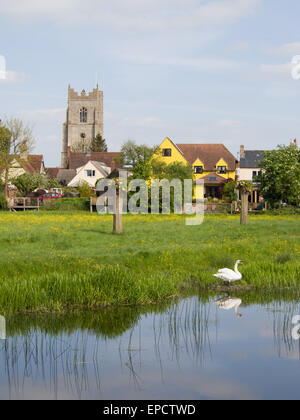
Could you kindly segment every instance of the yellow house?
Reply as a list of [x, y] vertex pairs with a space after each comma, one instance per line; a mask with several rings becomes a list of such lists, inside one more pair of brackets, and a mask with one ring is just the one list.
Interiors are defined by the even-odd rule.
[[194, 175], [194, 180], [199, 179], [204, 179], [204, 197], [222, 198], [223, 190], [225, 183], [236, 178], [236, 169], [238, 161], [236, 159], [223, 144], [176, 144], [169, 138], [165, 138], [155, 153], [153, 158], [161, 159], [168, 164], [179, 162], [192, 166]]

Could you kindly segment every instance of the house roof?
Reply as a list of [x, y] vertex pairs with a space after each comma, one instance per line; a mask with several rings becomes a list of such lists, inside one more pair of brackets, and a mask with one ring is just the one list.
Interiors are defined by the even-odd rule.
[[76, 176], [76, 170], [74, 169], [59, 169], [58, 173], [57, 174], [57, 180], [58, 178], [59, 182], [63, 182], [66, 185], [70, 183], [72, 179]]
[[25, 159], [20, 157], [15, 158], [20, 165], [25, 171], [25, 172], [30, 174], [41, 173], [43, 168], [43, 155], [27, 155], [29, 156]]
[[28, 161], [31, 166], [33, 167], [35, 172], [40, 172], [43, 167], [44, 161], [43, 155], [29, 155], [28, 157]]
[[204, 184], [207, 185], [225, 184], [228, 180], [218, 175], [215, 172], [211, 173], [200, 179], [203, 180], [204, 180]]
[[260, 162], [264, 159], [264, 155], [265, 151], [259, 150], [247, 150], [243, 153], [245, 153], [245, 158], [241, 158], [240, 161], [240, 168], [259, 168], [260, 166]]
[[91, 162], [103, 175], [108, 176], [111, 171], [110, 172], [110, 167], [108, 166], [104, 163], [103, 162], [91, 161]]
[[[120, 152], [100, 152], [80, 153], [70, 152], [69, 159], [69, 169], [76, 169], [83, 166], [90, 161], [103, 162], [106, 166], [111, 167], [112, 161], [116, 159], [119, 160], [122, 158], [123, 154]], [[122, 164], [116, 162], [115, 167], [122, 167]]]
[[61, 168], [47, 168], [45, 169], [46, 173], [50, 179], [58, 178], [57, 177], [58, 173]]
[[221, 159], [225, 160], [228, 165], [228, 171], [235, 171], [236, 167], [236, 159], [228, 149], [222, 144], [177, 144], [177, 146], [182, 152], [186, 160], [192, 165], [198, 158], [204, 163], [205, 170], [210, 171], [215, 171], [217, 163]]

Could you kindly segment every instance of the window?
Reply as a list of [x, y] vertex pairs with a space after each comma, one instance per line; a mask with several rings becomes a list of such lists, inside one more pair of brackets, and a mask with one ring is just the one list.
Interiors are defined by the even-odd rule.
[[203, 174], [203, 166], [195, 166], [194, 169], [194, 173], [197, 174]]
[[225, 174], [227, 173], [227, 169], [226, 166], [219, 166], [218, 169], [218, 174]]
[[87, 123], [87, 110], [86, 108], [82, 108], [80, 111], [80, 122], [83, 123]]
[[95, 177], [96, 173], [95, 174], [95, 170], [86, 170], [86, 176], [89, 177]]
[[163, 156], [165, 157], [169, 157], [173, 154], [172, 153], [171, 149], [163, 149]]
[[258, 174], [257, 171], [253, 171], [252, 176], [253, 181]]

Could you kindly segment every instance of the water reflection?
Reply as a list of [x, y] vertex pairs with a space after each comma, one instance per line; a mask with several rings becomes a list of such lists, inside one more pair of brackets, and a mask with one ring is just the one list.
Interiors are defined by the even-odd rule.
[[242, 304], [242, 300], [239, 298], [234, 297], [226, 296], [214, 302], [220, 309], [225, 310], [229, 310], [234, 309], [235, 314], [237, 318], [241, 318], [243, 315], [239, 313], [238, 314], [238, 309], [241, 304]]
[[[251, 365], [260, 370], [260, 363], [265, 367], [266, 354], [274, 360], [273, 373], [278, 367], [276, 358], [300, 359], [299, 341], [294, 341], [291, 336], [293, 316], [299, 312], [299, 303], [292, 301], [268, 300], [257, 305], [253, 296], [246, 294], [239, 297], [228, 296], [218, 299], [205, 295], [167, 304], [148, 307], [139, 307], [104, 309], [96, 312], [73, 313], [67, 316], [15, 316], [6, 318], [6, 341], [0, 342], [0, 398], [20, 399], [25, 398], [79, 399], [90, 398], [120, 399], [139, 398], [202, 398], [209, 387], [215, 392], [217, 384], [230, 382], [234, 390], [242, 388], [245, 396], [249, 392], [240, 382], [250, 378], [253, 372], [239, 373], [248, 366], [238, 362], [243, 349], [245, 358], [254, 358]], [[243, 301], [245, 321], [237, 323], [233, 317], [226, 315], [225, 311], [234, 310], [236, 317], [242, 317], [238, 310]], [[197, 378], [201, 378], [202, 387], [200, 392]], [[235, 378], [231, 377], [236, 368]]]
[[5, 340], [6, 338], [6, 322], [5, 317], [1, 316], [0, 317], [0, 340]]

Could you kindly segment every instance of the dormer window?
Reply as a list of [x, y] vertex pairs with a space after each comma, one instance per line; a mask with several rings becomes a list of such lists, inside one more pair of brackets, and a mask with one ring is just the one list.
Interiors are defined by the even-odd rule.
[[172, 150], [170, 149], [163, 149], [163, 156], [166, 157], [171, 157], [172, 153]]
[[87, 110], [86, 108], [82, 108], [80, 111], [80, 122], [83, 123], [87, 123]]
[[89, 177], [95, 177], [96, 175], [96, 174], [95, 170], [86, 170], [85, 173], [86, 171], [86, 176]]
[[226, 166], [218, 166], [218, 174], [225, 174], [227, 173], [227, 169]]
[[197, 174], [203, 174], [203, 166], [195, 166], [194, 169], [194, 173]]

